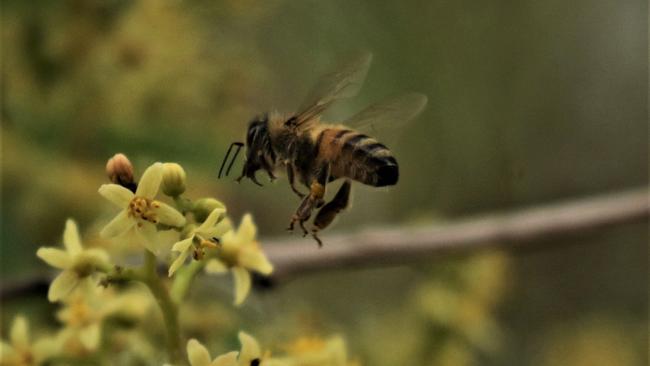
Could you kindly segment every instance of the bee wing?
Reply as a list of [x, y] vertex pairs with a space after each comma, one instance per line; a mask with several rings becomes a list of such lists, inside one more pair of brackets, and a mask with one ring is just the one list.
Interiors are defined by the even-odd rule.
[[428, 99], [425, 95], [417, 93], [409, 93], [387, 98], [366, 108], [343, 122], [343, 124], [360, 131], [376, 136], [384, 132], [392, 131], [394, 135], [395, 130], [402, 126], [414, 118], [423, 111], [427, 103]]
[[372, 58], [372, 53], [364, 53], [350, 61], [341, 64], [331, 72], [322, 76], [318, 83], [313, 88], [304, 102], [299, 109], [299, 113], [295, 117], [297, 126], [311, 120], [323, 113], [336, 100], [353, 97], [359, 92], [367, 74]]

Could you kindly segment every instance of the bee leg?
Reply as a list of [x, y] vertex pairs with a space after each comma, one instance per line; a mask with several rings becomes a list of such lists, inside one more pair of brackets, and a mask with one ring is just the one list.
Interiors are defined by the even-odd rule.
[[345, 180], [343, 184], [342, 184], [334, 198], [320, 209], [313, 223], [312, 235], [317, 242], [321, 243], [320, 239], [316, 236], [317, 232], [324, 229], [331, 224], [338, 213], [339, 213], [347, 207], [349, 203], [351, 191], [351, 184], [350, 180]]
[[287, 175], [292, 191], [297, 194], [300, 198], [304, 198], [305, 194], [299, 191], [295, 186], [295, 179], [293, 165], [289, 163], [289, 164], [285, 165], [287, 166]]
[[320, 249], [323, 245], [322, 240], [317, 236], [316, 232], [312, 232], [312, 236], [317, 243]]
[[295, 223], [299, 222], [305, 236], [309, 233], [304, 226], [304, 222], [309, 219], [314, 208], [322, 204], [327, 182], [329, 180], [330, 170], [330, 164], [324, 164], [318, 172], [316, 180], [314, 179], [310, 187], [310, 194], [306, 197], [303, 200], [293, 216], [291, 221], [287, 230], [292, 231]]
[[306, 237], [309, 233], [309, 232], [304, 225], [304, 222], [308, 220], [310, 218], [306, 218], [308, 219], [303, 221], [304, 220], [299, 221], [299, 224], [302, 230], [303, 230], [303, 234], [302, 236], [303, 238]]

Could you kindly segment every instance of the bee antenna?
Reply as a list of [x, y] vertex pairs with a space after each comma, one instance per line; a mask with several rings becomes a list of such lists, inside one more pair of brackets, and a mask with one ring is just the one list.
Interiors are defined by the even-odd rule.
[[[219, 170], [218, 176], [219, 180], [222, 176], [222, 172], [225, 165], [228, 159], [233, 146], [238, 146], [238, 149], [234, 156], [236, 158], [237, 154], [243, 145], [243, 143], [239, 142], [233, 142], [229, 147], [223, 160]], [[234, 157], [227, 170], [225, 175], [227, 176], [234, 162]]]

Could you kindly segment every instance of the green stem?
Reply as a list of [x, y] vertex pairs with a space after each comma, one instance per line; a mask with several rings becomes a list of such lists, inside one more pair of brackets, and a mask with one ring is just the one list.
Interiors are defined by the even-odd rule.
[[174, 196], [173, 199], [177, 209], [182, 213], [185, 214], [190, 211], [194, 209], [194, 203], [190, 200], [179, 195], [180, 196]]
[[189, 265], [181, 267], [175, 274], [170, 293], [172, 299], [176, 304], [180, 304], [187, 294], [192, 283], [197, 274], [205, 267], [205, 261], [192, 261]]
[[172, 300], [168, 290], [161, 280], [156, 271], [156, 258], [154, 254], [145, 249], [145, 261], [143, 267], [143, 282], [150, 290], [157, 302], [161, 310], [166, 328], [167, 342], [167, 349], [169, 361], [174, 364], [182, 364], [182, 346], [178, 318], [178, 310], [177, 306]]
[[154, 297], [162, 313], [165, 325], [166, 332], [167, 350], [169, 362], [177, 365], [184, 364], [183, 357], [183, 351], [178, 318], [178, 308], [177, 303], [172, 300], [169, 290], [158, 275], [156, 267], [156, 256], [148, 250], [145, 250], [143, 266], [138, 269], [115, 267], [107, 271], [107, 276], [105, 280], [105, 284], [135, 281], [141, 282], [146, 285]]

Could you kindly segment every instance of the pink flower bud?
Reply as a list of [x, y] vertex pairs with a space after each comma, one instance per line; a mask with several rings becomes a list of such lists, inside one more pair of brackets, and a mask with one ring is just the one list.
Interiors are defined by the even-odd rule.
[[123, 153], [118, 153], [108, 160], [106, 166], [106, 172], [111, 182], [125, 187], [134, 191], [136, 185], [134, 179], [134, 169], [128, 158]]

